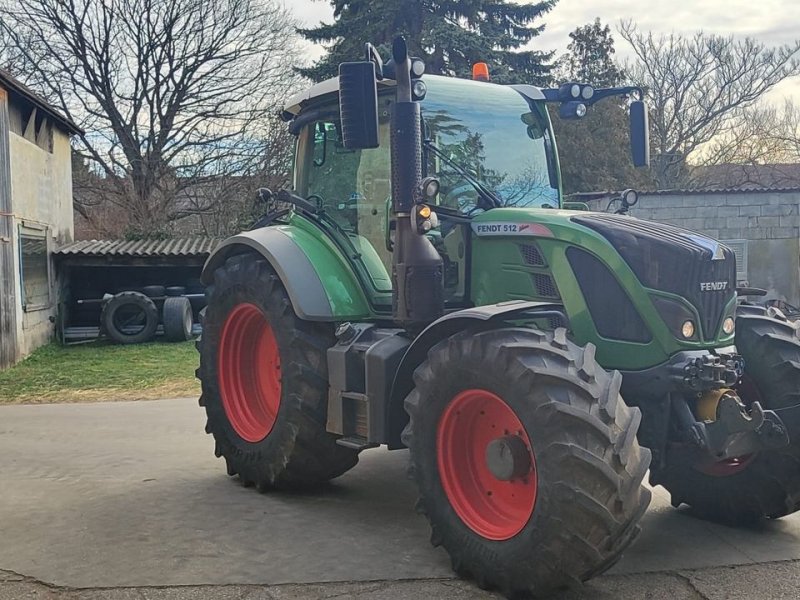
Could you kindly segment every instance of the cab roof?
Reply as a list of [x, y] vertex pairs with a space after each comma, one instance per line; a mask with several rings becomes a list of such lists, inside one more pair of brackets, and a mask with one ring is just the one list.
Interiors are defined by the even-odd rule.
[[[289, 120], [296, 116], [307, 106], [326, 99], [333, 99], [339, 90], [339, 81], [337, 76], [313, 85], [305, 90], [295, 95], [289, 99], [284, 109], [284, 116]], [[423, 81], [435, 85], [436, 80], [448, 80], [464, 87], [464, 93], [467, 97], [471, 94], [480, 93], [481, 87], [489, 85], [499, 85], [493, 83], [466, 79], [447, 77], [439, 75], [423, 75]], [[516, 85], [502, 86], [512, 88], [532, 100], [544, 100], [545, 96], [538, 87], [530, 85]], [[378, 80], [378, 90], [391, 88], [395, 86], [395, 80]]]

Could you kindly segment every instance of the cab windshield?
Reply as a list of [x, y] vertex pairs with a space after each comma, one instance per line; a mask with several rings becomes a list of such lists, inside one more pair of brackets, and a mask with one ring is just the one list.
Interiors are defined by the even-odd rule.
[[426, 143], [434, 147], [425, 154], [427, 174], [437, 177], [441, 182], [440, 204], [467, 214], [474, 214], [487, 208], [485, 201], [462, 171], [478, 181], [498, 198], [502, 206], [555, 208], [559, 206], [558, 173], [549, 121], [545, 112], [510, 87], [490, 84], [479, 84], [441, 77], [424, 78], [429, 90], [422, 104]]

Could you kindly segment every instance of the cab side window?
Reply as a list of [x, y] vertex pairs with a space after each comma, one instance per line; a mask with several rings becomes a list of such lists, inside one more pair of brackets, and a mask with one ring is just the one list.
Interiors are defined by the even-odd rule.
[[357, 216], [355, 208], [356, 178], [361, 158], [361, 150], [346, 150], [341, 141], [340, 130], [337, 123], [320, 121], [313, 125], [313, 159], [308, 171], [307, 197], [317, 204], [335, 218], [340, 226], [357, 234]]
[[391, 253], [386, 249], [387, 206], [390, 196], [390, 157], [388, 119], [381, 122], [380, 133], [380, 146], [374, 149], [350, 150], [344, 147], [339, 123], [335, 120], [320, 121], [313, 124], [308, 141], [313, 144], [307, 164], [305, 180], [305, 197], [323, 208], [349, 235], [351, 243], [357, 248], [376, 288], [383, 290], [390, 289]]

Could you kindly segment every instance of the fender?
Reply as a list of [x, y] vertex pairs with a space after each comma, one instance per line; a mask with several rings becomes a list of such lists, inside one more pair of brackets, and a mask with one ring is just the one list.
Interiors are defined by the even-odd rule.
[[228, 257], [246, 252], [257, 252], [265, 258], [276, 272], [286, 289], [296, 314], [302, 319], [313, 321], [331, 321], [368, 318], [370, 314], [368, 303], [358, 282], [342, 257], [334, 254], [330, 248], [306, 232], [290, 225], [266, 227], [238, 234], [223, 241], [209, 257], [204, 266], [201, 279], [205, 285], [213, 284], [215, 270], [223, 264]]
[[495, 327], [514, 316], [530, 318], [529, 314], [538, 313], [542, 318], [557, 317], [566, 323], [566, 314], [563, 305], [551, 303], [514, 300], [496, 304], [469, 308], [447, 314], [428, 325], [407, 349], [395, 374], [386, 412], [386, 420], [387, 443], [390, 450], [404, 447], [400, 439], [401, 433], [408, 420], [403, 403], [405, 398], [413, 388], [413, 372], [426, 358], [429, 350], [438, 342], [460, 331], [470, 328], [479, 331]]

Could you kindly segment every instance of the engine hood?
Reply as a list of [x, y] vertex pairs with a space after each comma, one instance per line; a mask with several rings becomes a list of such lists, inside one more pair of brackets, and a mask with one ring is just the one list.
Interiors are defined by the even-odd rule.
[[725, 308], [732, 300], [735, 294], [736, 265], [734, 252], [722, 243], [703, 235], [666, 224], [640, 220], [624, 216], [601, 214], [589, 214], [572, 217], [572, 221], [595, 231], [606, 238], [634, 272], [643, 286], [651, 289], [672, 293], [685, 298], [697, 309], [705, 337], [712, 340], [717, 334]]

